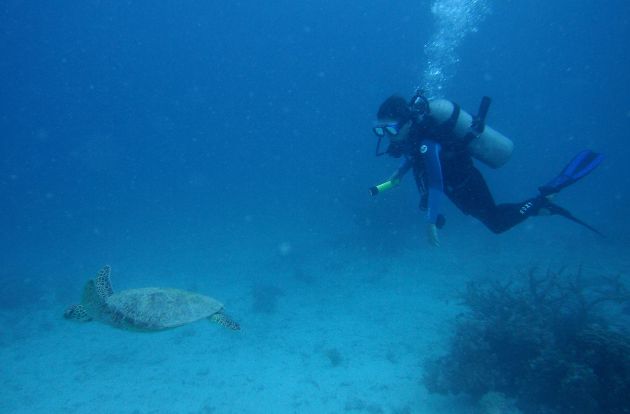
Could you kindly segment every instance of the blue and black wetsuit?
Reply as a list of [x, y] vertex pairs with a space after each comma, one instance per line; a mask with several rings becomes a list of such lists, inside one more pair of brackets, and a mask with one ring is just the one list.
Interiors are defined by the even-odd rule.
[[523, 208], [535, 199], [517, 203], [496, 204], [482, 175], [473, 163], [472, 157], [465, 151], [444, 149], [442, 144], [430, 139], [421, 139], [398, 148], [400, 152], [396, 154], [405, 158], [398, 172], [399, 179], [411, 169], [421, 196], [420, 208], [427, 211], [427, 222], [435, 224], [439, 224], [442, 201], [445, 195], [463, 212], [478, 219], [495, 233], [501, 233], [524, 221], [528, 217], [534, 213], [534, 208], [530, 212]]

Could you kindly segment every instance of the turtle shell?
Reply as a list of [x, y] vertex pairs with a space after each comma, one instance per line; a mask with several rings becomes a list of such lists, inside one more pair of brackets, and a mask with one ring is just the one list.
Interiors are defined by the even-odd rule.
[[167, 288], [141, 288], [121, 291], [112, 295], [107, 298], [107, 312], [111, 318], [111, 322], [117, 326], [143, 330], [156, 330], [176, 327], [208, 317], [222, 310], [223, 304], [210, 297], [177, 289]]

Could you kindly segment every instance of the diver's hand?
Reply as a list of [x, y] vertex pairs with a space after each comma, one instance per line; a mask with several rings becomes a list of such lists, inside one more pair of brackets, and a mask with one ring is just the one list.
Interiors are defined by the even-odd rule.
[[427, 233], [428, 241], [432, 246], [439, 247], [440, 243], [438, 234], [438, 230], [436, 224], [432, 223], [428, 223], [427, 226]]

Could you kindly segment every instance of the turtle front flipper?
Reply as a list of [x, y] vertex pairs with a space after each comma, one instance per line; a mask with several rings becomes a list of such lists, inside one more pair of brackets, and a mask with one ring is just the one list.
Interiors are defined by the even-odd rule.
[[209, 317], [210, 320], [223, 326], [233, 330], [240, 330], [240, 325], [224, 313], [222, 312], [219, 312], [215, 313]]
[[113, 289], [111, 283], [110, 277], [111, 273], [111, 268], [109, 265], [105, 265], [99, 272], [97, 276], [94, 280], [96, 292], [101, 299], [105, 300], [113, 294]]

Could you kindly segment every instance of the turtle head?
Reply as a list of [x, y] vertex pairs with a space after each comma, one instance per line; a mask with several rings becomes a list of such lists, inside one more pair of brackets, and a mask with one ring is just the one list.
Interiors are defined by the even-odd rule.
[[92, 317], [90, 317], [86, 309], [83, 305], [79, 304], [75, 304], [67, 308], [64, 313], [64, 318], [77, 321], [84, 322], [92, 321]]

